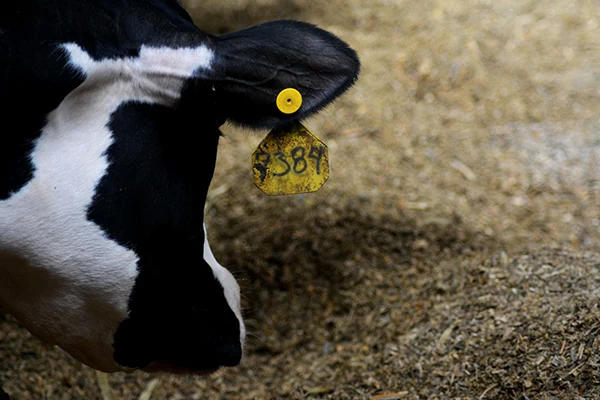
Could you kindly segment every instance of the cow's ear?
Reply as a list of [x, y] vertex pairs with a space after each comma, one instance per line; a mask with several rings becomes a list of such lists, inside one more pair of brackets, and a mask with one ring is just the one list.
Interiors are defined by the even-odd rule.
[[[360, 65], [357, 53], [344, 42], [332, 34], [313, 25], [299, 21], [281, 20], [257, 25], [251, 28], [219, 36], [216, 40], [216, 50], [213, 62], [214, 88], [220, 110], [232, 122], [251, 128], [271, 128], [290, 121], [301, 120], [313, 114], [329, 104], [353, 85], [359, 75]], [[280, 92], [287, 88], [297, 89], [302, 96], [302, 104], [299, 110], [292, 114], [284, 114], [277, 108], [276, 99]]]

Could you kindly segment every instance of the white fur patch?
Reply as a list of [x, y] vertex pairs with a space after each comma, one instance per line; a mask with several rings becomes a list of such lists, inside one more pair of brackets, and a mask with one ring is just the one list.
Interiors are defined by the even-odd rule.
[[[97, 186], [109, 167], [105, 153], [113, 141], [112, 134], [107, 127], [112, 113], [124, 102], [133, 101], [171, 105], [178, 99], [185, 80], [201, 70], [210, 68], [213, 52], [205, 46], [179, 49], [142, 47], [139, 57], [95, 61], [78, 45], [70, 43], [63, 46], [70, 56], [70, 65], [82, 74], [86, 80], [67, 96], [57, 109], [48, 115], [48, 121], [30, 156], [35, 168], [33, 179], [7, 200], [0, 202], [0, 303], [33, 333], [47, 341], [58, 345], [86, 364], [103, 371], [123, 370], [113, 360], [112, 339], [119, 324], [127, 315], [127, 303], [137, 275], [137, 255], [108, 238], [100, 228], [86, 218], [87, 209], [91, 203]], [[220, 270], [216, 275], [226, 288], [225, 292], [229, 302], [239, 319], [239, 288], [231, 283], [230, 275]]]
[[194, 48], [181, 48], [177, 49], [167, 48], [141, 47], [139, 57], [104, 60], [99, 62], [95, 61], [82, 49], [78, 45], [69, 43], [64, 46], [70, 54], [70, 62], [73, 67], [81, 71], [87, 77], [86, 82], [88, 86], [105, 85], [114, 85], [112, 89], [121, 90], [120, 97], [121, 102], [131, 100], [168, 105], [179, 99], [184, 80], [192, 77], [202, 69], [209, 69], [214, 55], [212, 51], [205, 46]]
[[240, 341], [243, 347], [246, 332], [241, 313], [241, 308], [240, 289], [238, 284], [231, 272], [218, 263], [211, 250], [208, 240], [206, 226], [204, 225], [205, 240], [204, 245], [204, 259], [209, 265], [213, 271], [214, 276], [218, 279], [223, 287], [225, 296], [229, 306], [236, 316], [239, 322], [240, 336]]

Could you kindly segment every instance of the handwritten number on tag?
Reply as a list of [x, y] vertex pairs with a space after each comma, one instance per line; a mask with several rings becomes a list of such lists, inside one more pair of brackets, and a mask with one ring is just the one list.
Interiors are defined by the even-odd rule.
[[287, 175], [292, 172], [300, 175], [306, 172], [309, 166], [307, 158], [315, 160], [315, 168], [317, 176], [321, 174], [321, 163], [325, 149], [321, 146], [312, 146], [308, 152], [304, 146], [296, 146], [289, 155], [280, 151], [272, 154], [265, 152], [256, 153], [256, 158], [261, 170], [265, 172], [272, 160], [278, 164], [278, 168], [273, 170], [273, 177], [282, 177]]

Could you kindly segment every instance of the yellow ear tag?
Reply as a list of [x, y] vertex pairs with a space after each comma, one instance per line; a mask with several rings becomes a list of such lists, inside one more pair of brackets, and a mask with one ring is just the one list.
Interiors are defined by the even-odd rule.
[[[323, 186], [329, 177], [328, 149], [326, 145], [302, 124], [298, 123], [285, 129], [273, 130], [262, 140], [252, 155], [252, 161], [254, 177], [254, 184], [263, 192], [268, 195], [288, 195], [315, 192]], [[287, 114], [291, 114], [299, 109], [302, 102], [302, 97], [296, 89], [284, 89], [277, 98], [277, 105], [280, 111]]]

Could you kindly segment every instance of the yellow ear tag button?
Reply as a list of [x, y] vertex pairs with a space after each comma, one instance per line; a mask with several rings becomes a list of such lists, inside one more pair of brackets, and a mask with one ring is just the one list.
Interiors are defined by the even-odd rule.
[[298, 111], [302, 104], [302, 96], [298, 90], [292, 88], [288, 88], [281, 91], [277, 97], [276, 104], [279, 110], [283, 113], [288, 114], [292, 114]]
[[329, 166], [328, 147], [302, 124], [298, 123], [292, 127], [281, 130], [272, 130], [261, 142], [252, 155], [252, 159], [254, 184], [266, 195], [288, 195], [315, 192], [323, 186], [329, 177]]

